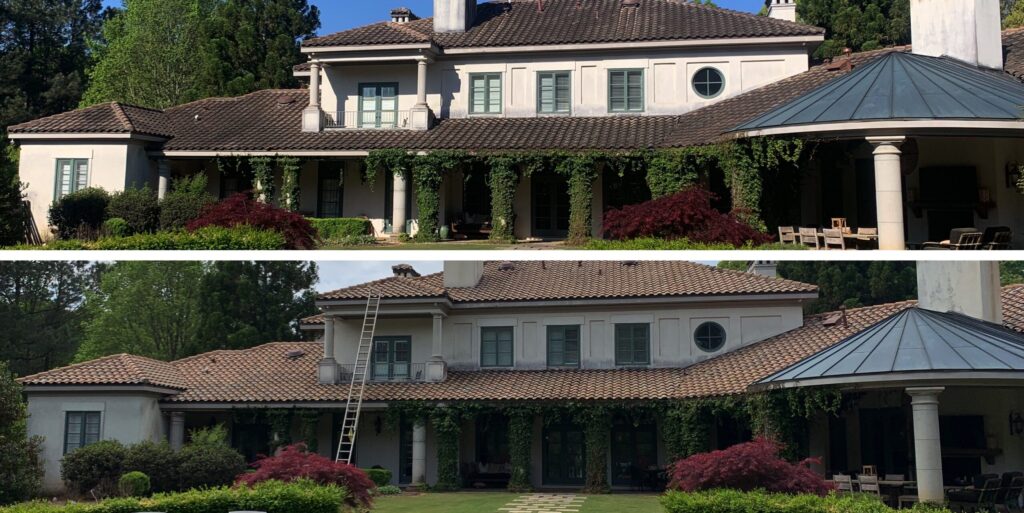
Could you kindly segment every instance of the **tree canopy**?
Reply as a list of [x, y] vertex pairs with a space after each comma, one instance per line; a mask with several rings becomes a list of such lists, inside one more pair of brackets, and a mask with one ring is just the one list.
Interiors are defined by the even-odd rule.
[[21, 388], [4, 361], [0, 359], [0, 506], [34, 498], [38, 492], [43, 474], [43, 462], [40, 456], [42, 439], [38, 437], [29, 438], [27, 428], [27, 412]]
[[88, 105], [110, 101], [119, 101], [152, 108], [164, 108], [211, 96], [233, 96], [265, 88], [292, 87], [298, 84], [291, 71], [292, 66], [304, 60], [300, 50], [301, 39], [313, 36], [319, 25], [319, 11], [304, 0], [124, 0], [124, 6], [103, 25], [103, 37], [106, 43], [94, 46], [94, 62], [89, 72], [91, 82], [82, 103]]
[[77, 352], [76, 361], [84, 361], [112, 354], [126, 353], [166, 360], [173, 360], [217, 349], [241, 349], [272, 341], [299, 340], [298, 319], [316, 313], [312, 288], [317, 280], [316, 264], [297, 262], [117, 262], [105, 270], [97, 290], [89, 295], [85, 305], [90, 315], [84, 342]]
[[854, 51], [864, 51], [890, 46], [910, 43], [910, 13], [909, 0], [801, 0], [797, 5], [798, 18], [805, 23], [821, 27], [826, 29], [826, 40], [816, 52], [815, 57], [826, 58], [842, 54], [843, 48], [850, 48]]

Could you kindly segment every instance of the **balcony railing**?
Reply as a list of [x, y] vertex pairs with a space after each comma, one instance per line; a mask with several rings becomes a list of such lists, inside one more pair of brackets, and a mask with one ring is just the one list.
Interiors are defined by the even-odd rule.
[[367, 111], [361, 112], [343, 111], [341, 112], [328, 112], [324, 114], [325, 120], [324, 126], [327, 129], [410, 129], [410, 111]]
[[[378, 364], [371, 364], [370, 369], [369, 382], [424, 382], [426, 379], [424, 363], [382, 363]], [[341, 383], [351, 382], [354, 365], [340, 365], [341, 371]]]

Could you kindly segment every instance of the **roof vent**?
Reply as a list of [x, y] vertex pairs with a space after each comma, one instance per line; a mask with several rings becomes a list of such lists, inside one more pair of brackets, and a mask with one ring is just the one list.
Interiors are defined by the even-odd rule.
[[838, 325], [845, 327], [847, 326], [847, 315], [846, 308], [844, 307], [838, 312], [834, 313], [824, 320], [822, 324], [826, 327], [830, 327]]
[[638, 7], [640, 4], [640, 0], [622, 0], [622, 4], [620, 5], [624, 8], [629, 7]]
[[509, 261], [504, 261], [506, 262], [502, 262], [499, 266], [499, 271], [510, 271], [515, 269], [514, 265], [513, 263]]
[[635, 267], [639, 265], [639, 261], [623, 261], [622, 264], [623, 267]]
[[408, 7], [400, 7], [392, 10], [390, 14], [392, 23], [407, 23], [419, 19]]
[[293, 361], [301, 358], [306, 355], [306, 352], [301, 350], [289, 350], [285, 355], [288, 359]]
[[285, 105], [295, 103], [295, 99], [293, 96], [285, 95], [279, 95], [277, 98], [277, 103], [280, 105]]
[[392, 267], [393, 272], [395, 277], [416, 278], [421, 276], [411, 265], [407, 264], [400, 264]]

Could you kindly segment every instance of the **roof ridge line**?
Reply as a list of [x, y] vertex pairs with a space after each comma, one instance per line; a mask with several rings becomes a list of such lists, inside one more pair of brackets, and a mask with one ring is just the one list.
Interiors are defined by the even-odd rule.
[[89, 364], [121, 357], [130, 356], [128, 353], [117, 353], [115, 354], [107, 355], [82, 362], [73, 363], [21, 377], [17, 378], [18, 381], [25, 381], [60, 371], [76, 368]]
[[136, 130], [134, 125], [128, 115], [124, 111], [124, 110], [119, 102], [115, 101], [110, 104], [113, 109], [115, 117], [117, 117], [125, 126], [129, 132], [135, 132]]

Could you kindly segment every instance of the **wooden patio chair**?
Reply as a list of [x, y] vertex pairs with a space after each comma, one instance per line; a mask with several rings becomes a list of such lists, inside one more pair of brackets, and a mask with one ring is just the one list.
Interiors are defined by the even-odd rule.
[[823, 229], [824, 239], [824, 249], [829, 250], [833, 249], [846, 250], [846, 244], [843, 232], [839, 229]]
[[779, 232], [780, 242], [784, 244], [796, 244], [797, 240], [795, 228], [792, 226], [781, 226], [778, 228]]
[[980, 487], [948, 490], [947, 495], [951, 509], [969, 513], [978, 513], [995, 510], [996, 501], [1001, 487], [1002, 481], [998, 475], [992, 474], [986, 474], [976, 479], [976, 485], [979, 480], [982, 484]]
[[831, 218], [832, 228], [842, 230], [848, 227], [848, 222], [847, 218]]
[[877, 466], [873, 465], [864, 465], [862, 468], [862, 474], [869, 476], [877, 476], [878, 474], [877, 470]]
[[836, 487], [837, 493], [853, 493], [852, 476], [848, 475], [838, 474], [833, 475], [833, 481]]
[[872, 475], [862, 474], [858, 476], [860, 494], [861, 493], [874, 496], [882, 500], [881, 489], [879, 484], [878, 475]]
[[802, 245], [816, 249], [820, 249], [820, 246], [817, 229], [813, 228], [807, 228], [801, 227], [799, 230], [799, 241]]

